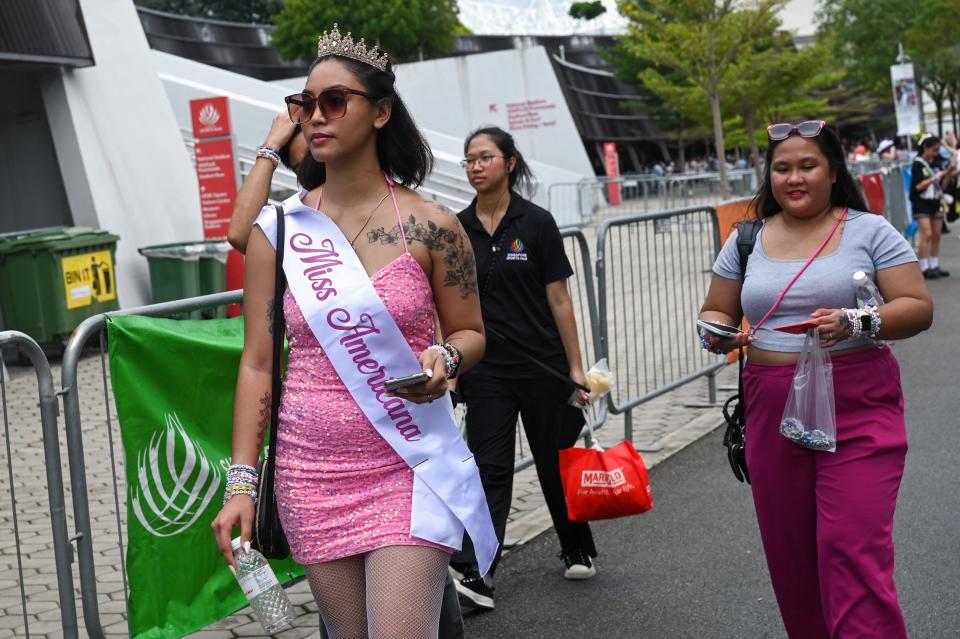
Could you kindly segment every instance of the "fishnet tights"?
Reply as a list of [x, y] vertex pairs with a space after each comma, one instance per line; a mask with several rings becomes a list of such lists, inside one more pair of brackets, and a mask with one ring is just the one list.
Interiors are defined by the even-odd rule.
[[449, 555], [437, 549], [417, 546], [391, 546], [343, 559], [306, 566], [307, 577], [330, 639], [380, 639], [401, 637], [405, 639], [437, 639], [440, 613]]

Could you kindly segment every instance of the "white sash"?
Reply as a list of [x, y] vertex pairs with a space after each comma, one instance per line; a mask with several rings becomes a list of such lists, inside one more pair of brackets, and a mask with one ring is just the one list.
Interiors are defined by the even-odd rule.
[[[465, 528], [472, 538], [481, 574], [488, 572], [498, 546], [477, 466], [455, 423], [451, 402], [445, 396], [435, 403], [419, 404], [384, 396], [383, 380], [419, 372], [420, 363], [378, 294], [359, 259], [340, 229], [328, 217], [301, 203], [302, 192], [284, 201], [286, 242], [283, 267], [291, 291], [308, 325], [358, 406], [380, 434], [414, 471], [414, 479], [410, 535], [460, 550]], [[265, 207], [256, 221], [275, 245], [276, 223], [274, 206]]]

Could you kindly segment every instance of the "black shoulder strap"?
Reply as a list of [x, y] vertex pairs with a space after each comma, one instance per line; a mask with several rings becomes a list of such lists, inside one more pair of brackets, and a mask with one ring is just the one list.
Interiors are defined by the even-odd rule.
[[[285, 280], [282, 266], [285, 246], [284, 215], [283, 208], [279, 205], [275, 205], [277, 215], [276, 234], [276, 247], [275, 280], [273, 310], [273, 331], [271, 420], [268, 455], [272, 460], [276, 450], [278, 417], [282, 390], [281, 370], [283, 354], [283, 343], [285, 331], [283, 309], [283, 295], [285, 287]], [[268, 467], [268, 473], [273, 474], [274, 464], [270, 463]]]
[[738, 232], [737, 247], [739, 256], [740, 270], [740, 277], [741, 283], [745, 278], [746, 270], [749, 257], [754, 247], [757, 236], [762, 225], [762, 221], [758, 220], [747, 220], [736, 223], [736, 227]]

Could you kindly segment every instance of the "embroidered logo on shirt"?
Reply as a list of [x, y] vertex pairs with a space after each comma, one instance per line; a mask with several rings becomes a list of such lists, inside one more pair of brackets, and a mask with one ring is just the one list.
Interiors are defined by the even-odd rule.
[[528, 256], [525, 250], [525, 245], [521, 239], [516, 238], [511, 244], [508, 252], [506, 256], [506, 261], [528, 261]]

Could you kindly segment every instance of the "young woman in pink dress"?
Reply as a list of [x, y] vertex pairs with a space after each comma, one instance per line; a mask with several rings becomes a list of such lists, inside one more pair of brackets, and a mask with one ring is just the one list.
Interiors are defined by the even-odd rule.
[[[425, 372], [432, 374], [428, 381], [396, 392], [416, 405], [446, 398], [446, 378], [458, 368], [433, 344], [435, 315], [461, 371], [479, 361], [485, 348], [473, 253], [454, 213], [411, 192], [430, 172], [431, 152], [394, 88], [394, 76], [384, 55], [367, 48], [336, 52], [320, 50], [301, 93], [287, 97], [291, 119], [300, 123], [310, 151], [298, 172], [304, 191], [284, 204], [286, 221], [291, 222], [288, 206], [302, 213], [307, 206], [333, 221], [354, 250], [371, 283]], [[290, 350], [280, 412], [276, 469], [278, 508], [294, 559], [303, 565], [330, 637], [437, 637], [442, 591], [452, 548], [411, 535], [411, 503], [415, 474], [360, 409], [311, 329], [289, 285], [282, 301]], [[236, 393], [232, 459], [234, 464], [254, 467], [269, 424], [275, 264], [270, 208], [264, 208], [247, 246], [244, 310], [245, 340]], [[230, 535], [236, 527], [248, 541], [254, 516], [254, 501], [248, 494], [228, 494], [228, 499], [213, 525], [222, 554], [231, 566]]]

